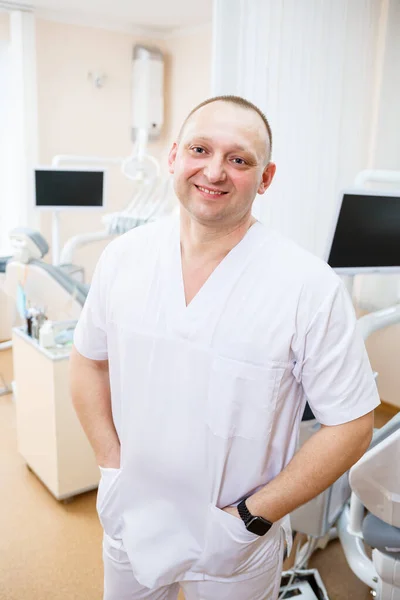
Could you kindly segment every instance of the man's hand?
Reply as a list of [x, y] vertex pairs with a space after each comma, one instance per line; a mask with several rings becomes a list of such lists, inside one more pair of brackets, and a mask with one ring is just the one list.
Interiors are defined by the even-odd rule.
[[223, 509], [226, 512], [240, 519], [241, 518], [238, 512], [237, 507], [228, 506]]

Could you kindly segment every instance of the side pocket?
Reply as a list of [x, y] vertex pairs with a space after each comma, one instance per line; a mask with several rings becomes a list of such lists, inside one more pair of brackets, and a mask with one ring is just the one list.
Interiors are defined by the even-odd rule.
[[121, 469], [99, 467], [101, 473], [101, 477], [98, 488], [97, 499], [96, 506], [100, 522], [106, 534], [112, 538], [117, 539], [121, 538], [122, 523], [121, 512], [121, 507], [119, 489], [119, 482], [121, 474]]
[[251, 578], [255, 573], [267, 568], [276, 550], [280, 537], [279, 527], [273, 527], [267, 535], [261, 537], [247, 531], [242, 520], [210, 504], [208, 516], [205, 547], [196, 569], [201, 569], [208, 577], [225, 578], [234, 577]]

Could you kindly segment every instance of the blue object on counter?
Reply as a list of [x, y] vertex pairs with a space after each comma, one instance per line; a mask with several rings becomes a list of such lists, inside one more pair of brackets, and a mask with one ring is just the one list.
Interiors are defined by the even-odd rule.
[[73, 343], [74, 329], [66, 329], [56, 334], [54, 340], [55, 338], [55, 344], [58, 345], [64, 345], [71, 344]]
[[27, 308], [26, 295], [23, 288], [21, 284], [18, 284], [17, 289], [16, 303], [18, 312], [21, 319], [24, 321], [27, 315]]

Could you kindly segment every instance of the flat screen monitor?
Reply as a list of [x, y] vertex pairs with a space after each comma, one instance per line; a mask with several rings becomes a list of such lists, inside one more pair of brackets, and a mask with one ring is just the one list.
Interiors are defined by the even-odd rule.
[[100, 209], [104, 208], [105, 169], [92, 169], [88, 170], [76, 169], [64, 169], [49, 167], [41, 167], [34, 170], [34, 186], [35, 190], [34, 195], [36, 208], [43, 210], [59, 210]]
[[326, 253], [326, 260], [331, 267], [339, 273], [352, 275], [364, 272], [400, 272], [400, 190], [396, 193], [384, 191], [352, 189], [342, 192], [337, 217], [334, 222], [334, 226], [328, 241], [328, 249]]

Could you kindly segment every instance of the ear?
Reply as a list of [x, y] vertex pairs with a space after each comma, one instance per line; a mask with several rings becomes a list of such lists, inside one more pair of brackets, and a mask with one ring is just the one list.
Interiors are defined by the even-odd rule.
[[257, 191], [258, 194], [264, 194], [267, 189], [270, 185], [272, 181], [276, 171], [276, 166], [273, 162], [269, 162], [265, 168], [262, 175], [262, 180], [259, 187]]
[[178, 148], [178, 143], [174, 142], [168, 156], [169, 173], [173, 174], [174, 172], [174, 166], [177, 152]]

